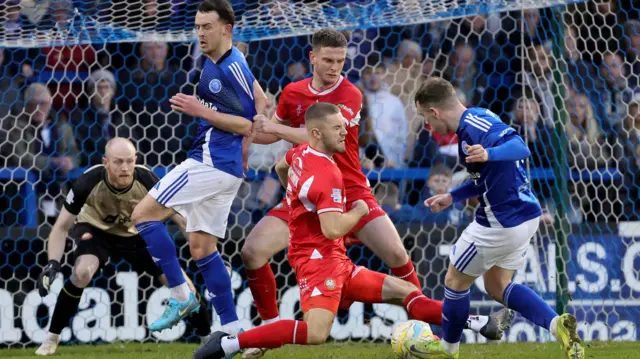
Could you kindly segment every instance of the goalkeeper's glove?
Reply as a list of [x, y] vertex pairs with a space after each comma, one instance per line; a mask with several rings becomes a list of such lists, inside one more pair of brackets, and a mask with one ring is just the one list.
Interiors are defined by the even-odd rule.
[[60, 271], [61, 267], [59, 262], [55, 260], [50, 260], [43, 270], [38, 279], [37, 286], [41, 297], [45, 297], [48, 293], [51, 285]]

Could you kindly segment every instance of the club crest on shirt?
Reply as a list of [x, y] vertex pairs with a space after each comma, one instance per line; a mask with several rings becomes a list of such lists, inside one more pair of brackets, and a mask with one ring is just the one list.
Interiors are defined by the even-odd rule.
[[301, 103], [300, 105], [299, 103], [296, 109], [296, 113], [298, 117], [299, 116], [302, 114], [303, 110]]
[[88, 232], [86, 232], [81, 236], [81, 240], [89, 240], [93, 238], [93, 237], [92, 233]]
[[461, 145], [462, 151], [465, 155], [468, 155], [468, 153], [466, 149], [466, 146], [468, 146], [468, 143], [465, 141], [463, 141]]
[[330, 279], [325, 280], [325, 287], [329, 290], [335, 290], [336, 288], [336, 283], [333, 279], [329, 278]]
[[222, 88], [222, 85], [219, 79], [214, 79], [209, 82], [209, 86], [208, 86], [210, 91], [215, 94], [220, 92]]

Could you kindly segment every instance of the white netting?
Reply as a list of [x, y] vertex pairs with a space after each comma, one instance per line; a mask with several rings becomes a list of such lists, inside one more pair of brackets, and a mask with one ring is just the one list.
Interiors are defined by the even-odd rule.
[[[465, 104], [488, 107], [520, 132], [533, 154], [527, 165], [534, 190], [545, 206], [543, 225], [528, 254], [527, 270], [517, 275], [516, 281], [533, 286], [552, 304], [558, 293], [570, 300], [568, 309], [577, 314], [584, 339], [636, 340], [640, 316], [639, 214], [640, 118], [638, 90], [640, 35], [639, 7], [629, 3], [606, 2], [555, 6], [568, 1], [274, 1], [238, 5], [237, 46], [245, 52], [250, 66], [274, 105], [284, 85], [310, 75], [308, 34], [324, 24], [346, 30], [349, 44], [345, 75], [365, 91], [361, 144], [363, 166], [383, 207], [389, 213], [412, 256], [427, 295], [442, 300], [448, 251], [462, 229], [470, 222], [474, 201], [435, 217], [421, 203], [426, 196], [461, 183], [465, 177], [457, 161], [456, 137], [430, 135], [412, 105], [412, 95], [423, 78], [436, 73], [452, 80]], [[0, 300], [0, 345], [21, 346], [41, 342], [49, 319], [35, 288], [35, 280], [46, 260], [44, 242], [68, 184], [88, 166], [99, 163], [106, 139], [118, 135], [134, 139], [144, 163], [161, 174], [184, 159], [196, 128], [194, 120], [170, 111], [167, 100], [177, 92], [191, 93], [198, 70], [199, 51], [191, 41], [191, 20], [198, 2], [74, 1], [67, 10], [75, 16], [67, 28], [53, 27], [43, 41], [22, 22], [20, 28], [6, 21], [0, 46], [23, 46], [0, 49], [2, 67], [0, 115], [1, 205]], [[105, 269], [86, 292], [80, 311], [62, 340], [176, 340], [191, 334], [185, 325], [152, 337], [145, 327], [160, 314], [169, 291], [151, 285], [148, 276], [138, 277], [125, 262]], [[252, 147], [248, 177], [233, 206], [229, 234], [221, 250], [233, 265], [237, 309], [246, 327], [259, 323], [244, 276], [239, 251], [249, 230], [280, 197], [282, 191], [270, 172], [288, 144]], [[365, 341], [389, 337], [392, 326], [407, 317], [400, 307], [353, 305], [350, 318], [333, 325], [332, 338]], [[294, 276], [282, 253], [272, 261], [279, 288], [280, 312], [285, 319], [300, 315]], [[520, 319], [509, 333], [508, 340], [549, 340], [547, 334]], [[472, 288], [472, 311], [484, 313], [499, 307], [483, 293], [482, 281]], [[349, 249], [353, 260], [372, 269], [387, 270], [369, 250], [358, 246]], [[185, 241], [176, 233], [176, 243], [190, 275], [197, 272]], [[51, 117], [48, 141], [30, 113], [39, 108]], [[45, 84], [50, 96], [23, 99], [24, 91], [33, 83]], [[66, 46], [50, 47], [56, 31], [66, 36]], [[483, 341], [480, 337], [466, 332], [466, 341]], [[52, 311], [55, 294], [43, 300]], [[63, 282], [57, 281], [53, 289], [57, 294]], [[68, 278], [71, 260], [63, 270]], [[100, 86], [107, 92], [93, 96]], [[95, 25], [95, 34], [84, 31]], [[566, 266], [566, 281], [560, 275]]]
[[[176, 1], [138, 1], [52, 0], [41, 1], [29, 0], [7, 0], [0, 16], [6, 18], [5, 31], [0, 34], [0, 47], [37, 47], [75, 43], [80, 44], [114, 42], [155, 41], [175, 42], [194, 40], [193, 21], [199, 1], [184, 0]], [[253, 41], [270, 38], [307, 35], [320, 28], [327, 27], [343, 30], [348, 30], [398, 25], [410, 25], [476, 14], [563, 5], [580, 2], [585, 0], [408, 0], [402, 1], [346, 0], [288, 1], [277, 0], [268, 2], [254, 1], [231, 1], [236, 11], [237, 24], [233, 37], [238, 41]]]

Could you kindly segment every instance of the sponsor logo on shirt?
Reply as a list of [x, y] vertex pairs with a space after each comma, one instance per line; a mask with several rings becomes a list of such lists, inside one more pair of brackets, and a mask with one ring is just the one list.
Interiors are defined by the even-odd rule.
[[215, 111], [218, 111], [217, 106], [216, 106], [209, 102], [202, 100], [204, 99], [199, 99], [200, 103], [202, 104], [206, 107]]
[[352, 118], [354, 115], [354, 111], [349, 107], [343, 104], [337, 104], [338, 107], [343, 110], [350, 114]]
[[70, 190], [66, 198], [66, 202], [69, 204], [73, 204], [74, 200], [74, 194], [73, 190]]
[[337, 203], [341, 203], [343, 202], [342, 195], [342, 191], [341, 189], [333, 188], [332, 191], [331, 197], [332, 197], [334, 202]]

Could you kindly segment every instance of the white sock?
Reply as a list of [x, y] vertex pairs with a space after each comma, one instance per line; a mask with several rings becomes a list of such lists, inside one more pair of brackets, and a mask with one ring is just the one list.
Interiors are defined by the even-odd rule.
[[59, 338], [60, 336], [59, 334], [49, 333], [48, 334], [46, 340], [47, 341], [49, 341], [57, 343], [59, 342]]
[[170, 296], [180, 302], [184, 302], [188, 300], [191, 293], [190, 289], [187, 283], [185, 282], [178, 286], [170, 288]]
[[454, 354], [458, 352], [460, 343], [459, 342], [455, 343], [449, 343], [442, 339], [441, 342], [441, 344], [445, 352], [446, 352], [449, 354]]
[[227, 355], [228, 355], [236, 352], [240, 350], [240, 346], [238, 338], [234, 335], [232, 336], [227, 336], [222, 338], [221, 341], [221, 346], [226, 356]]
[[276, 317], [271, 319], [265, 320], [262, 321], [262, 325], [265, 325], [270, 324], [276, 322], [280, 320], [280, 317], [278, 316]]
[[552, 336], [553, 334], [554, 338], [556, 336], [556, 332], [557, 326], [556, 328], [557, 322], [557, 321], [559, 318], [559, 316], [555, 316], [550, 323], [550, 327], [549, 330]]
[[467, 321], [466, 325], [466, 329], [470, 329], [476, 332], [479, 332], [489, 321], [489, 317], [487, 316], [470, 316]]
[[239, 327], [239, 321], [235, 320], [237, 321], [230, 322], [226, 324], [222, 325], [222, 331], [226, 333], [232, 335], [237, 335], [240, 328]]

